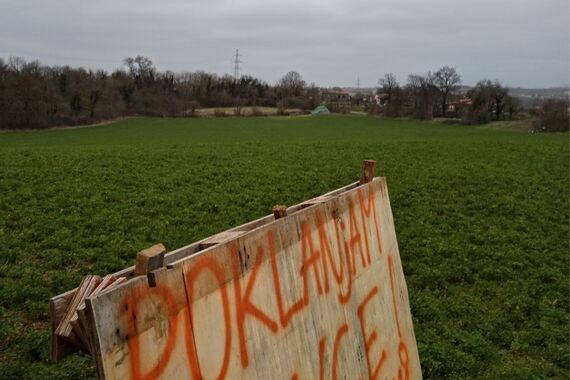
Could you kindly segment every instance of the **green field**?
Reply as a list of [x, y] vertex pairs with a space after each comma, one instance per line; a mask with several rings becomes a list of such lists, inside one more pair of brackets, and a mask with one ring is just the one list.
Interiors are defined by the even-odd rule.
[[77, 286], [84, 274], [106, 274], [134, 264], [134, 253], [159, 241], [171, 250], [269, 213], [274, 204], [294, 204], [357, 180], [362, 159], [377, 159], [377, 174], [387, 177], [404, 270], [407, 280], [421, 362], [425, 379], [569, 379], [569, 134], [541, 135], [482, 128], [355, 116], [314, 118], [128, 119], [112, 125], [84, 129], [0, 134], [0, 378], [80, 379], [95, 375], [90, 357], [78, 354], [55, 366], [48, 361], [48, 298]]

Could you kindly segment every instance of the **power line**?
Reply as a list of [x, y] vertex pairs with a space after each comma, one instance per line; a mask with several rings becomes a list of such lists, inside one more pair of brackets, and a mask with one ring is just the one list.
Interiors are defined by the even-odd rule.
[[357, 93], [360, 89], [360, 79], [358, 75], [356, 83], [357, 89]]
[[233, 56], [234, 72], [234, 78], [237, 83], [239, 80], [239, 73], [240, 67], [239, 65], [242, 61], [238, 58], [240, 58], [239, 51], [237, 48], [234, 56]]

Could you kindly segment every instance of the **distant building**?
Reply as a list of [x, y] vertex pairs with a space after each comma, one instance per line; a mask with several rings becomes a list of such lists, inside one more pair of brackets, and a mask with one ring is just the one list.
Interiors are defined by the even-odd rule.
[[473, 104], [473, 100], [471, 98], [465, 97], [461, 97], [457, 99], [449, 102], [448, 101], [447, 108], [447, 114], [450, 116], [459, 116], [463, 115], [466, 110]]
[[383, 107], [387, 105], [388, 101], [388, 94], [384, 93], [377, 93], [372, 96], [372, 101], [374, 101], [378, 106]]
[[333, 112], [344, 113], [350, 112], [351, 106], [351, 98], [349, 93], [344, 90], [329, 89], [321, 91], [321, 101], [327, 108]]

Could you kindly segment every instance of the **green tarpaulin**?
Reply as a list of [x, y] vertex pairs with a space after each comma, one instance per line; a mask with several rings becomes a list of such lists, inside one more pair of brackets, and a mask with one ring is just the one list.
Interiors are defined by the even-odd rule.
[[332, 113], [329, 110], [326, 106], [321, 105], [321, 106], [316, 107], [311, 113], [311, 115], [328, 114]]

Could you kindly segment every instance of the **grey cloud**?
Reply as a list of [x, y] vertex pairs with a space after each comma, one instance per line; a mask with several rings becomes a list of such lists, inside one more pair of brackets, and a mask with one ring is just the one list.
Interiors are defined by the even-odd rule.
[[111, 70], [119, 66], [124, 57], [140, 54], [149, 56], [159, 68], [186, 71], [201, 69], [222, 74], [231, 72], [231, 57], [236, 47], [243, 53], [243, 72], [274, 82], [288, 70], [298, 70], [308, 81], [323, 85], [353, 85], [358, 75], [363, 85], [372, 86], [386, 72], [394, 72], [402, 83], [410, 72], [422, 73], [447, 64], [456, 66], [467, 85], [483, 78], [499, 79], [508, 85], [534, 87], [568, 85], [569, 43], [569, 4], [567, 0], [505, 0], [501, 1], [417, 0], [379, 0], [327, 1], [291, 0], [287, 1], [259, 0], [233, 1], [135, 0], [86, 2], [73, 0], [2, 0], [0, 4], [0, 58], [16, 55], [50, 64], [65, 64]]

